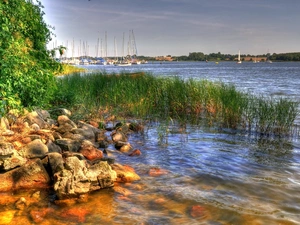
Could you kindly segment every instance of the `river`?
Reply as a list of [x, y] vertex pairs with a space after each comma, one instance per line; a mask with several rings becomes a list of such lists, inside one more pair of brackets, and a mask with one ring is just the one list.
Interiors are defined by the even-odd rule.
[[[240, 225], [251, 225], [280, 224], [289, 225], [300, 224], [300, 145], [298, 139], [287, 140], [262, 138], [238, 133], [219, 131], [213, 128], [207, 128], [188, 126], [183, 130], [179, 130], [177, 126], [171, 124], [167, 127], [168, 131], [167, 135], [161, 133], [161, 125], [153, 123], [146, 126], [144, 134], [132, 134], [129, 139], [132, 146], [141, 150], [142, 155], [137, 157], [129, 157], [124, 154], [113, 154], [118, 163], [131, 165], [141, 177], [141, 181], [122, 185], [123, 194], [109, 190], [104, 190], [90, 194], [89, 202], [79, 203], [75, 207], [84, 207], [89, 213], [85, 220], [79, 223], [59, 217], [59, 211], [63, 209], [54, 205], [51, 201], [51, 196], [45, 199], [50, 202], [49, 207], [55, 208], [56, 212], [49, 220], [52, 224], [122, 224], [159, 225], [175, 224]], [[259, 95], [278, 97], [286, 97], [296, 100], [300, 100], [299, 86], [300, 82], [300, 63], [289, 62], [259, 63], [246, 63], [238, 64], [231, 62], [208, 63], [202, 62], [150, 62], [146, 64], [128, 67], [104, 66], [86, 66], [91, 70], [99, 70], [111, 73], [146, 71], [158, 76], [178, 76], [184, 78], [205, 79], [233, 84], [240, 90]], [[152, 176], [148, 174], [150, 169], [159, 169], [165, 173], [159, 176]]]

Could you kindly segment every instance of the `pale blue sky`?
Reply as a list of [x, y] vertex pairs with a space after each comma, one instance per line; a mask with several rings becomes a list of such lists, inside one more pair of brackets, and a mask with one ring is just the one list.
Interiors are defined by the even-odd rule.
[[187, 55], [191, 52], [202, 52], [206, 54], [217, 52], [235, 54], [240, 50], [242, 54], [262, 54], [271, 53], [300, 52], [300, 0], [104, 0], [41, 0], [46, 14], [44, 18], [47, 23], [55, 27], [54, 43], [68, 45], [70, 52], [71, 44], [74, 38], [76, 55], [78, 52], [80, 40], [88, 43], [90, 56], [96, 54], [97, 39], [102, 39], [104, 47], [105, 33], [107, 31], [107, 51], [109, 56], [114, 56], [114, 38], [116, 38], [118, 56], [122, 51], [123, 35], [124, 31], [127, 43], [130, 29], [134, 31], [138, 54], [147, 56], [170, 55], [176, 56]]

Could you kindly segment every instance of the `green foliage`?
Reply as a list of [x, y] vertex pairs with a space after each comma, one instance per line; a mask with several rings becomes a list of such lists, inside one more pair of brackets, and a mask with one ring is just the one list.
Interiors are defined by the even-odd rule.
[[300, 52], [296, 52], [292, 53], [285, 53], [275, 54], [275, 53], [269, 57], [271, 58], [269, 59], [276, 61], [276, 60], [279, 61], [300, 61]]
[[11, 109], [36, 106], [46, 106], [52, 97], [55, 90], [55, 80], [52, 72], [57, 69], [58, 64], [52, 60], [49, 53], [46, 48], [46, 44], [50, 39], [51, 33], [47, 25], [43, 20], [42, 4], [38, 1], [34, 5], [32, 1], [20, 0], [9, 0], [0, 2], [0, 54], [0, 113], [4, 114]]

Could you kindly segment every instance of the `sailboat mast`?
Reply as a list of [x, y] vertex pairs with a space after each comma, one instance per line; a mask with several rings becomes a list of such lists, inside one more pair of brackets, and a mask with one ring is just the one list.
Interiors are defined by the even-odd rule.
[[107, 33], [105, 30], [105, 56], [107, 59]]

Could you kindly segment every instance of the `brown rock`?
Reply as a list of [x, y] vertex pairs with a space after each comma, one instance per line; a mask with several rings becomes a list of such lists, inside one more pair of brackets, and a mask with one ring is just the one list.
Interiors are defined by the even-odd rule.
[[94, 147], [91, 142], [87, 141], [84, 141], [81, 146], [81, 150], [79, 152], [87, 159], [92, 161], [94, 160], [103, 158], [103, 152]]
[[7, 172], [3, 174], [0, 174], [0, 191], [8, 191], [20, 189], [26, 189], [33, 188], [31, 189], [45, 188], [49, 188], [50, 186], [50, 178], [42, 163], [43, 162], [39, 159], [35, 159], [37, 160], [33, 160], [29, 161], [24, 165], [23, 166]]
[[153, 177], [165, 175], [169, 173], [167, 170], [158, 168], [151, 168], [149, 171], [149, 175]]
[[132, 151], [129, 155], [130, 156], [140, 156], [142, 154], [140, 150], [138, 149], [136, 149]]
[[130, 143], [128, 143], [126, 144], [121, 146], [120, 149], [121, 152], [130, 152], [128, 151], [132, 150], [132, 145], [131, 147]]
[[205, 215], [205, 208], [199, 205], [195, 205], [193, 206], [192, 206], [190, 214], [193, 218], [202, 217], [206, 216]]
[[140, 180], [140, 179], [139, 175], [136, 174], [133, 168], [127, 165], [113, 164], [112, 167], [113, 170], [116, 171], [117, 175], [117, 179], [116, 182], [130, 182], [138, 180]]
[[26, 146], [24, 149], [24, 154], [26, 158], [41, 158], [45, 157], [48, 152], [48, 148], [40, 139], [36, 139], [34, 140], [28, 144]]
[[132, 192], [129, 190], [120, 186], [114, 186], [113, 188], [115, 192], [116, 192], [122, 195], [123, 196], [127, 196], [132, 195]]
[[79, 208], [73, 208], [65, 210], [60, 214], [60, 216], [70, 221], [77, 222], [85, 222], [86, 218], [86, 217], [89, 213], [87, 209], [82, 207], [77, 207]]
[[48, 208], [38, 208], [40, 209], [35, 209], [30, 211], [30, 213], [29, 213], [32, 220], [36, 223], [40, 223], [45, 220], [45, 217], [50, 213], [54, 212], [54, 209]]

